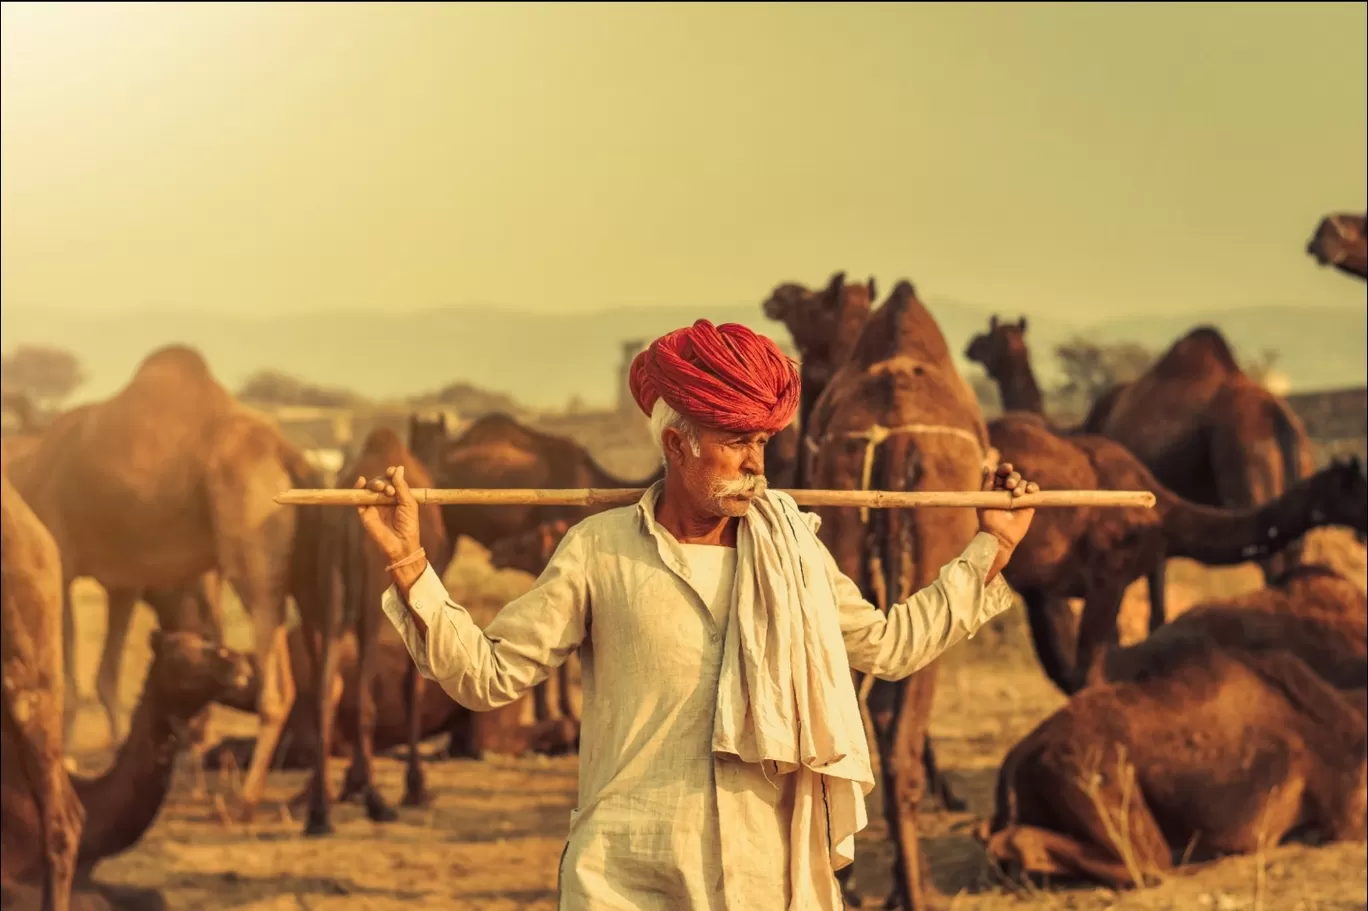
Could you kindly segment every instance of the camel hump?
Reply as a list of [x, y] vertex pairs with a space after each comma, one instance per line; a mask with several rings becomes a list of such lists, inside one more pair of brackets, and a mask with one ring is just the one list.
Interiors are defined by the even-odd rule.
[[951, 356], [943, 335], [931, 313], [919, 299], [912, 283], [904, 278], [896, 284], [887, 300], [872, 313], [866, 322], [855, 349], [854, 360], [865, 369], [898, 354], [906, 354], [925, 361], [939, 363], [950, 363]]
[[391, 427], [379, 426], [371, 430], [365, 439], [362, 446], [362, 454], [386, 457], [390, 464], [398, 465], [404, 462], [408, 452], [407, 448], [398, 434]]
[[164, 346], [151, 352], [141, 363], [138, 372], [149, 371], [175, 371], [190, 376], [211, 377], [208, 364], [199, 350], [188, 345], [176, 343]]
[[1163, 374], [1189, 374], [1199, 372], [1215, 367], [1231, 373], [1239, 373], [1240, 369], [1230, 346], [1221, 331], [1213, 326], [1198, 326], [1174, 343], [1155, 366], [1155, 372]]

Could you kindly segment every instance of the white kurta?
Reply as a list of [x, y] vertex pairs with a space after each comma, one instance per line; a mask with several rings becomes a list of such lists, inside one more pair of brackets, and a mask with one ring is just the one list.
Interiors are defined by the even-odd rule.
[[[787, 911], [792, 775], [771, 782], [760, 765], [714, 757], [711, 747], [730, 591], [718, 574], [736, 571], [734, 550], [683, 545], [653, 519], [659, 481], [637, 504], [596, 514], [570, 529], [532, 589], [505, 606], [483, 631], [451, 598], [430, 566], [410, 590], [411, 609], [428, 627], [423, 637], [393, 585], [383, 595], [383, 609], [402, 636], [419, 670], [465, 707], [479, 711], [508, 705], [542, 681], [577, 649], [581, 655], [583, 696], [578, 795], [558, 873], [561, 911]], [[887, 679], [901, 679], [926, 665], [1011, 605], [1011, 591], [1000, 576], [983, 584], [998, 546], [992, 535], [980, 534], [926, 587], [882, 615], [824, 551], [836, 589], [841, 631], [851, 667]]]

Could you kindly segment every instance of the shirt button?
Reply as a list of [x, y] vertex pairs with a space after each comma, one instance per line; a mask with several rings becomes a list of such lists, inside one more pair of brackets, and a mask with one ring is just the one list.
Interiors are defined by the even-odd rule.
[[717, 642], [720, 638], [720, 634], [716, 632], [713, 632], [710, 637], [712, 641]]

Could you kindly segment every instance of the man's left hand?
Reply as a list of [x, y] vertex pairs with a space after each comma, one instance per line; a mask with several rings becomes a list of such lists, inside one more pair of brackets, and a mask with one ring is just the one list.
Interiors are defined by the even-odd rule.
[[[991, 534], [997, 539], [1002, 550], [1010, 553], [1026, 535], [1034, 514], [1034, 508], [1017, 508], [1013, 509], [978, 509], [980, 530]], [[1040, 490], [1038, 484], [1025, 480], [1014, 468], [1011, 463], [1001, 463], [994, 472], [985, 468], [982, 486], [982, 490], [1009, 490], [1015, 498], [1028, 493], [1036, 493]]]

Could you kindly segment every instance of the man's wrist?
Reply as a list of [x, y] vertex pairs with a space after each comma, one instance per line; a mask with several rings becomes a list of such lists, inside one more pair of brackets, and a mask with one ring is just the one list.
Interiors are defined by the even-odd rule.
[[421, 560], [397, 567], [390, 570], [391, 577], [397, 589], [405, 602], [409, 603], [409, 595], [412, 588], [426, 571], [429, 563], [425, 560]]

